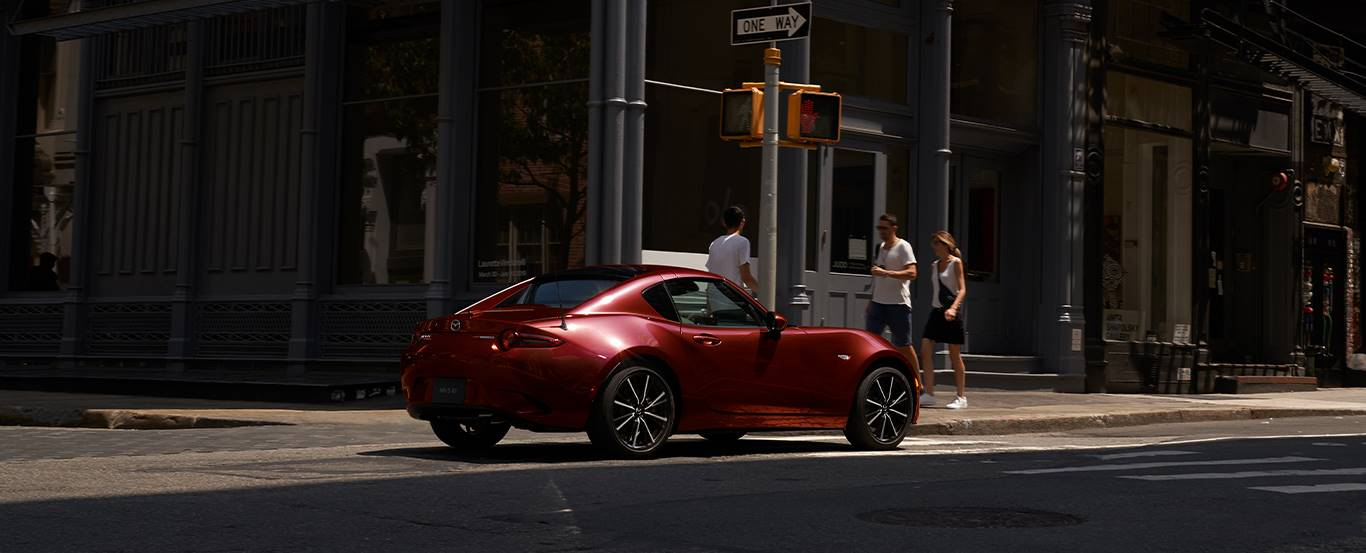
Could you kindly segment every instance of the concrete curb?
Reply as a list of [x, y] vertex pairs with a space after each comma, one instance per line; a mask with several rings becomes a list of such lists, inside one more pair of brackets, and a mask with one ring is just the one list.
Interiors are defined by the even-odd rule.
[[998, 418], [974, 419], [969, 418], [933, 423], [918, 424], [912, 427], [909, 435], [991, 435], [1041, 433], [1096, 428], [1126, 427], [1170, 423], [1202, 422], [1305, 417], [1350, 416], [1366, 416], [1366, 409], [1263, 408], [1240, 407], [1209, 409], [1182, 409], [1159, 411], [1087, 415], [1072, 415], [1010, 416]]
[[153, 430], [201, 428], [226, 428], [250, 426], [289, 425], [283, 422], [156, 413], [111, 409], [60, 409], [0, 406], [0, 426], [22, 426]]

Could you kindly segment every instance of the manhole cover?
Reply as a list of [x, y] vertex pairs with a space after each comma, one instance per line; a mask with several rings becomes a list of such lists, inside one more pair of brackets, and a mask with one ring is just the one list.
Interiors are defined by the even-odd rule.
[[1069, 526], [1080, 524], [1085, 521], [1080, 517], [1062, 513], [1024, 509], [1010, 509], [963, 507], [953, 508], [924, 508], [879, 510], [856, 515], [860, 520], [881, 524], [918, 527], [957, 528], [1035, 528]]

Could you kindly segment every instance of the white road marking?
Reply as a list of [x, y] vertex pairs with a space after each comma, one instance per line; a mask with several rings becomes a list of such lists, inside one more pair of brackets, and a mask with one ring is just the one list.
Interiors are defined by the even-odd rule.
[[1124, 464], [1092, 465], [1043, 469], [1035, 469], [1012, 471], [1006, 471], [1005, 474], [1049, 474], [1075, 472], [1098, 472], [1140, 470], [1153, 468], [1201, 466], [1240, 465], [1290, 463], [1316, 461], [1323, 461], [1321, 459], [1293, 456], [1268, 458], [1173, 462], [1135, 463]]
[[1158, 451], [1125, 453], [1101, 455], [1091, 455], [1101, 460], [1112, 460], [1147, 457], [1176, 456], [1197, 454], [1197, 452], [1187, 451], [1160, 450]]
[[1337, 483], [1335, 484], [1307, 485], [1303, 486], [1280, 486], [1258, 487], [1249, 487], [1248, 489], [1288, 494], [1327, 493], [1366, 491], [1366, 483]]
[[1119, 476], [1119, 478], [1152, 481], [1191, 480], [1208, 480], [1295, 476], [1319, 477], [1324, 476], [1353, 476], [1366, 475], [1366, 468], [1346, 468], [1344, 469], [1281, 470], [1257, 471], [1249, 471], [1222, 473], [1196, 473], [1161, 475], [1141, 475]]
[[1329, 447], [1347, 447], [1348, 444], [1332, 442], [1315, 442], [1311, 444], [1312, 446]]

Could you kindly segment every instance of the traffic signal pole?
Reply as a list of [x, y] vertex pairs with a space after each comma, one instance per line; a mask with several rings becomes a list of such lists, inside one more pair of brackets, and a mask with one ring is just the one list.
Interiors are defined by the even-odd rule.
[[759, 278], [760, 300], [768, 309], [774, 309], [776, 305], [778, 254], [778, 210], [777, 195], [778, 189], [779, 111], [781, 51], [776, 47], [776, 43], [771, 43], [764, 53], [765, 73], [764, 108], [765, 114], [762, 147], [760, 215], [763, 245], [759, 263], [760, 273]]

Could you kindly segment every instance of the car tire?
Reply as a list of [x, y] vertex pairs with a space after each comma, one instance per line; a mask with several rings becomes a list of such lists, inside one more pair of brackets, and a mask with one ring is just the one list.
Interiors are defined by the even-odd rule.
[[895, 450], [908, 433], [918, 398], [913, 393], [914, 389], [902, 371], [889, 367], [880, 367], [869, 373], [860, 383], [844, 431], [846, 437], [851, 444], [860, 450]]
[[732, 443], [736, 442], [746, 435], [746, 432], [740, 431], [729, 431], [722, 430], [718, 431], [707, 431], [699, 432], [699, 435], [707, 441], [717, 443]]
[[432, 420], [430, 424], [436, 437], [453, 449], [463, 453], [473, 453], [485, 451], [494, 446], [504, 438], [511, 428], [510, 423], [486, 421], [470, 422], [451, 420]]
[[608, 379], [594, 408], [588, 431], [591, 441], [609, 456], [621, 458], [649, 458], [655, 456], [676, 426], [677, 410], [677, 396], [672, 383], [657, 369], [644, 366], [629, 366], [616, 372]]

